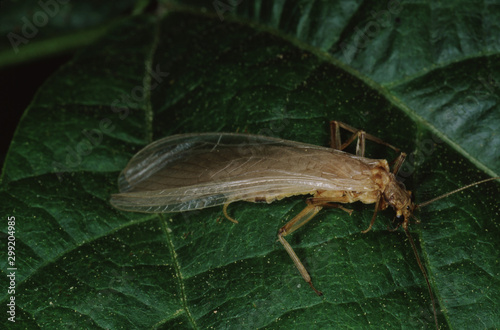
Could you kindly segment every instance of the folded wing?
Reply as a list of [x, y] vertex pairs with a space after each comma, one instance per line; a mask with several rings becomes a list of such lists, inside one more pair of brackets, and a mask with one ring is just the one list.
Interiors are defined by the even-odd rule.
[[153, 142], [134, 156], [119, 176], [119, 185], [120, 193], [112, 196], [111, 202], [116, 208], [132, 211], [161, 213], [194, 210], [241, 200], [250, 201], [271, 201], [294, 195], [313, 194], [319, 190], [369, 191], [377, 188], [371, 179], [371, 169], [381, 161], [358, 157], [336, 150], [302, 143], [255, 135], [223, 133], [205, 133], [176, 135]]

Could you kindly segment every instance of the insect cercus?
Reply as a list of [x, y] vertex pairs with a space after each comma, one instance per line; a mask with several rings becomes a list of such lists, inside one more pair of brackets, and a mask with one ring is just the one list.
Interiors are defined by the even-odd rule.
[[[368, 232], [374, 223], [378, 211], [391, 207], [408, 237], [420, 268], [426, 280], [433, 306], [435, 323], [438, 328], [437, 316], [434, 299], [426, 271], [421, 262], [408, 228], [409, 222], [415, 210], [436, 200], [472, 186], [499, 178], [492, 178], [471, 184], [423, 203], [414, 204], [412, 193], [395, 177], [407, 154], [401, 153], [390, 170], [387, 160], [365, 158], [365, 141], [370, 140], [400, 152], [397, 148], [363, 131], [337, 121], [331, 121], [331, 148], [257, 135], [229, 133], [203, 133], [175, 135], [161, 139], [150, 144], [136, 154], [121, 173], [118, 180], [120, 193], [112, 195], [111, 204], [120, 210], [153, 213], [181, 212], [222, 205], [225, 216], [233, 222], [238, 222], [227, 215], [227, 205], [237, 201], [260, 202], [271, 202], [295, 195], [313, 195], [306, 199], [306, 207], [278, 231], [278, 238], [304, 279], [319, 296], [323, 294], [313, 286], [310, 275], [285, 237], [298, 229], [309, 221], [324, 207], [335, 207], [351, 213], [341, 205], [358, 201], [367, 204], [375, 203], [375, 210], [369, 226], [364, 232]], [[341, 151], [357, 139], [355, 155]], [[353, 133], [343, 144], [340, 135], [341, 128]]]

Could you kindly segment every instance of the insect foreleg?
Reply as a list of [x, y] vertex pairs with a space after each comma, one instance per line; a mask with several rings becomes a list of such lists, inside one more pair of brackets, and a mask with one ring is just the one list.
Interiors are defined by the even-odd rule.
[[310, 204], [296, 216], [281, 228], [278, 233], [278, 238], [281, 243], [293, 261], [300, 273], [303, 278], [320, 297], [323, 294], [315, 288], [312, 283], [311, 278], [309, 274], [289, 243], [283, 237], [293, 232], [302, 226], [314, 217], [322, 208], [322, 206], [314, 205]]
[[362, 231], [362, 233], [366, 233], [371, 230], [372, 227], [375, 221], [379, 208], [381, 197], [379, 197], [376, 202], [375, 207], [374, 213], [370, 222], [369, 226], [366, 230]]

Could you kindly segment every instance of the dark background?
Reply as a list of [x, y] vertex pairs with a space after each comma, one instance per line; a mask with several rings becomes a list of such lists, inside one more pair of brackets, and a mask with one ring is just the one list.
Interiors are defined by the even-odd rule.
[[71, 58], [72, 54], [66, 54], [51, 58], [27, 63], [0, 70], [0, 98], [2, 114], [2, 119], [0, 122], [0, 163], [2, 169], [9, 146], [17, 126], [23, 113], [33, 99], [36, 92], [46, 79], [62, 65]]

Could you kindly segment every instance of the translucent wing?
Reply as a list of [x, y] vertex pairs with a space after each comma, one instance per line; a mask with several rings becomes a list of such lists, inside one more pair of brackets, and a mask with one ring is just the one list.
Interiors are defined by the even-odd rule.
[[112, 196], [111, 201], [112, 205], [123, 210], [146, 212], [177, 212], [204, 208], [241, 200], [270, 202], [286, 197], [296, 195], [312, 194], [319, 190], [369, 191], [379, 189], [371, 179], [371, 170], [375, 165], [380, 165], [380, 161], [355, 156], [336, 150], [302, 143], [255, 135], [222, 133], [176, 135], [153, 142], [134, 156], [119, 176], [119, 185], [120, 193]]

